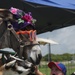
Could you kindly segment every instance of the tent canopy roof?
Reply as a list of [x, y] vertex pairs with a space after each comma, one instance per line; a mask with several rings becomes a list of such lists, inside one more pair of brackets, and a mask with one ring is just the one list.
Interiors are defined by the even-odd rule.
[[37, 20], [35, 27], [37, 31], [37, 34], [43, 33], [49, 31], [51, 31], [65, 27], [66, 27], [70, 26], [75, 25], [75, 0], [1, 0], [0, 3], [0, 8], [9, 9], [11, 7], [13, 7], [21, 9], [25, 11], [26, 12], [31, 12], [33, 17]]

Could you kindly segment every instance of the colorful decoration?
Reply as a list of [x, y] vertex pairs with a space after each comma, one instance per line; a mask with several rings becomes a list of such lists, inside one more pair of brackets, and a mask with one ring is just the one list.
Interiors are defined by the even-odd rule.
[[15, 33], [19, 35], [20, 34], [28, 35], [28, 37], [30, 40], [31, 41], [35, 41], [36, 39], [36, 30], [32, 30], [26, 31], [28, 30], [23, 31], [21, 30]]
[[17, 21], [13, 22], [12, 24], [15, 30], [18, 31], [27, 26], [30, 25], [34, 26], [36, 21], [37, 20], [33, 18], [31, 12], [26, 13], [23, 11], [19, 9], [11, 7], [9, 10], [14, 16]]

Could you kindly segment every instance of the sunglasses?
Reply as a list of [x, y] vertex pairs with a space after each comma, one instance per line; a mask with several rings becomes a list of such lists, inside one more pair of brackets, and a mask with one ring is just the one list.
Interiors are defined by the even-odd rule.
[[23, 30], [16, 32], [16, 34], [20, 35], [18, 34], [28, 35], [28, 36], [30, 40], [31, 41], [35, 41], [36, 39], [36, 30], [32, 30], [26, 31], [28, 30], [22, 31]]

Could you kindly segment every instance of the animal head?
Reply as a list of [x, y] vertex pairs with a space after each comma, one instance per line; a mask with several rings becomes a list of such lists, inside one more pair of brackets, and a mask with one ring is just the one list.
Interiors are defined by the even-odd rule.
[[23, 55], [25, 58], [26, 59], [30, 62], [34, 64], [35, 65], [39, 65], [40, 62], [42, 57], [40, 45], [39, 44], [35, 44], [33, 45], [25, 46], [24, 48]]

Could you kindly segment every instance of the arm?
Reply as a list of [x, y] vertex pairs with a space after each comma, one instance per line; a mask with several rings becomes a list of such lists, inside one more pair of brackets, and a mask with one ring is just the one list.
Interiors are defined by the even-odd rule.
[[41, 72], [39, 70], [36, 65], [35, 70], [35, 74], [38, 75], [46, 75]]

